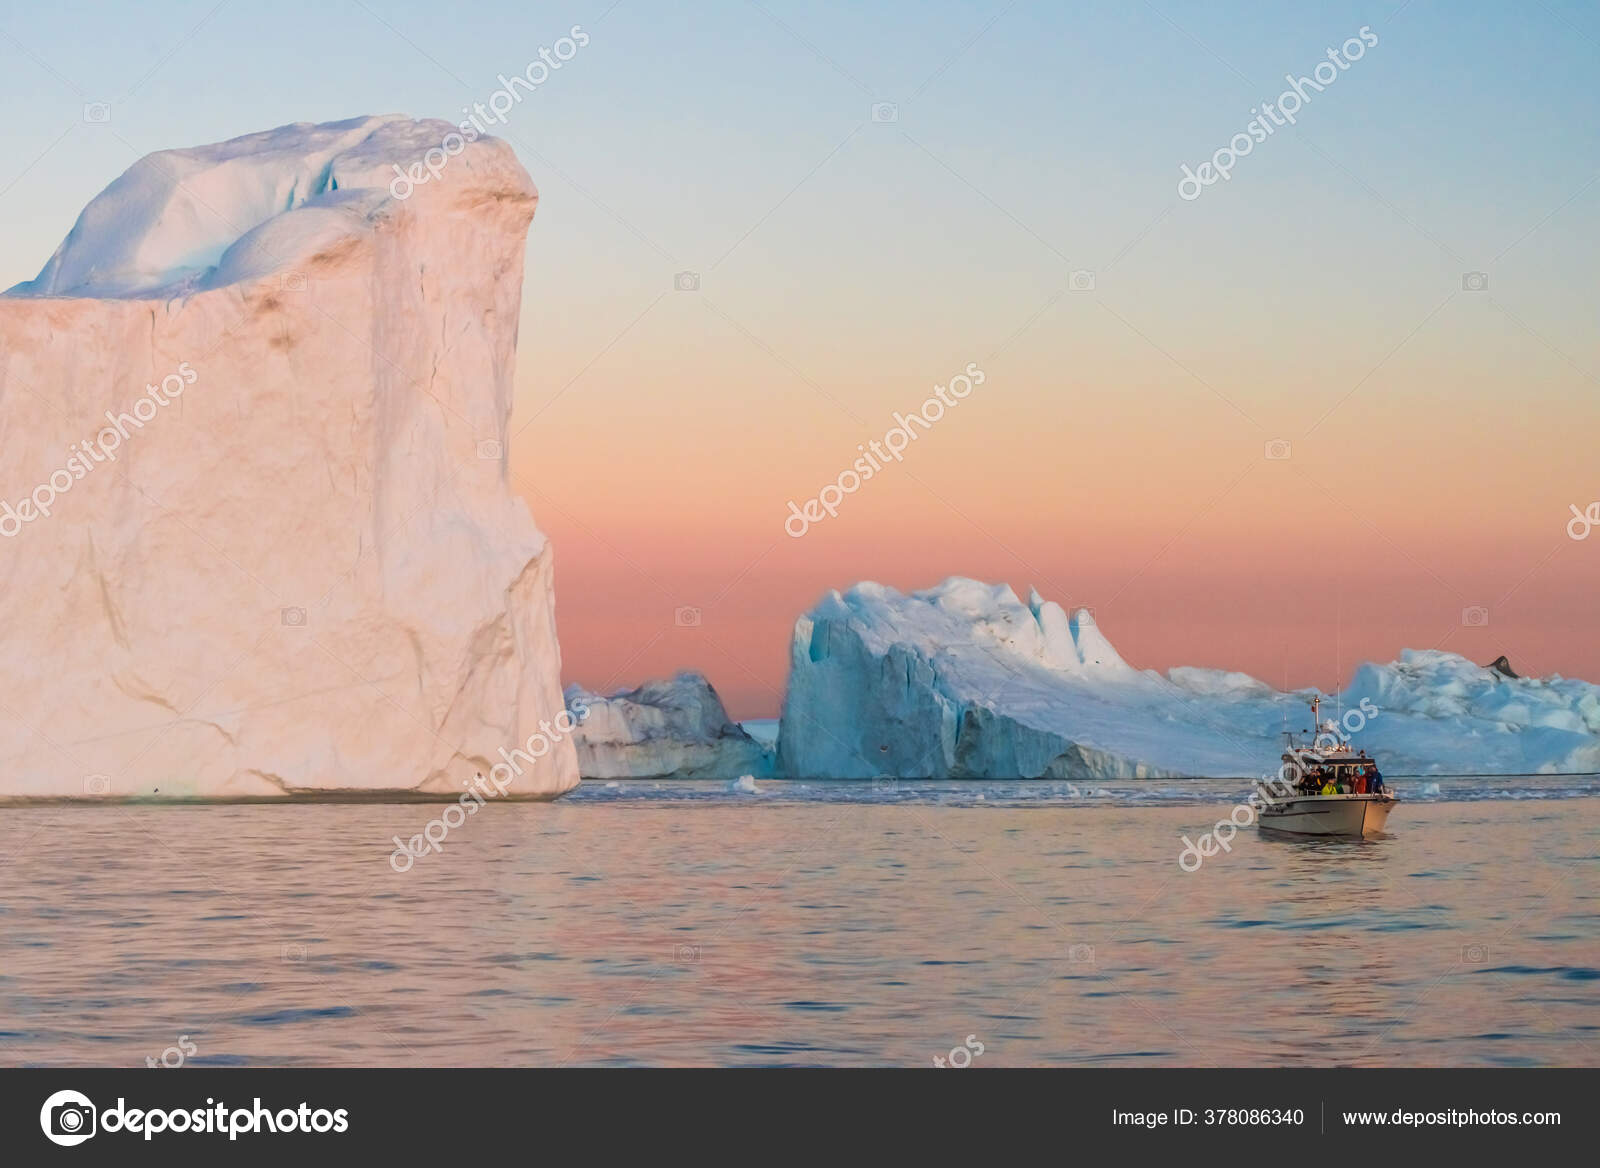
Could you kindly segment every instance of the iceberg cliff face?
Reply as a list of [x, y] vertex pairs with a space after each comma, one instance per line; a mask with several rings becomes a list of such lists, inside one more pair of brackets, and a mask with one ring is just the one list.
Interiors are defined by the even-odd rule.
[[573, 684], [566, 691], [567, 708], [579, 722], [575, 737], [580, 775], [593, 779], [652, 778], [706, 779], [772, 775], [773, 751], [730, 720], [719, 697], [704, 676], [684, 671], [669, 681], [653, 681], [634, 689], [603, 698]]
[[[1073, 778], [1159, 777], [1164, 775], [1259, 776], [1277, 768], [1283, 729], [1308, 727], [1307, 693], [1286, 694], [1242, 673], [1177, 667], [1167, 676], [1134, 669], [1118, 655], [1086, 609], [1070, 613], [1032, 593], [1025, 604], [1008, 588], [954, 577], [936, 588], [908, 595], [869, 582], [829, 596], [796, 623], [779, 743], [779, 772], [790, 777]], [[1510, 678], [1446, 652], [1407, 652], [1397, 664], [1363, 667], [1335, 709], [1360, 709], [1363, 699], [1380, 711], [1349, 736], [1375, 755], [1390, 774], [1514, 773], [1594, 770], [1600, 759], [1600, 688], [1581, 682]]]
[[1092, 730], [1114, 728], [1126, 701], [1149, 701], [1161, 681], [1129, 667], [1100, 632], [1087, 609], [1069, 613], [1032, 593], [1026, 605], [1008, 588], [955, 577], [936, 588], [907, 596], [868, 582], [843, 593], [833, 592], [796, 625], [779, 740], [779, 772], [794, 777], [1022, 777], [1085, 778], [1143, 777], [1174, 773], [1182, 764], [1155, 762], [1159, 751]]
[[506, 796], [551, 798], [578, 782], [571, 738], [546, 731], [562, 708], [549, 545], [507, 483], [504, 448], [512, 391], [524, 243], [538, 195], [508, 145], [488, 138], [462, 145], [437, 177], [396, 198], [390, 181], [455, 132], [448, 124], [381, 116], [319, 126], [294, 125], [212, 146], [148, 156], [93, 201], [38, 278], [0, 298], [0, 638], [8, 686], [0, 718], [0, 797], [254, 797], [394, 793], [448, 798], [541, 732], [551, 745], [515, 776]]

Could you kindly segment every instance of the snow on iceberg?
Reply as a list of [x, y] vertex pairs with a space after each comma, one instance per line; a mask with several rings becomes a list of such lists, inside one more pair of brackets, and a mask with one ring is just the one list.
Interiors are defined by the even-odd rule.
[[549, 544], [508, 484], [502, 452], [511, 405], [525, 242], [538, 194], [508, 145], [485, 137], [463, 148], [440, 177], [401, 201], [389, 192], [394, 166], [409, 167], [455, 128], [392, 116], [283, 127], [216, 145], [149, 155], [91, 201], [39, 277], [0, 299], [0, 644], [12, 713], [0, 721], [0, 797], [246, 798], [395, 792], [451, 798], [514, 752], [508, 797], [551, 798], [578, 782], [575, 749], [550, 720], [563, 721]]
[[721, 700], [706, 678], [694, 672], [681, 672], [670, 680], [652, 682], [604, 698], [575, 685], [566, 688], [567, 708], [579, 722], [575, 736], [580, 774], [585, 778], [725, 778], [747, 774], [770, 776], [773, 770], [773, 751], [730, 720]]
[[[399, 205], [389, 192], [395, 165], [409, 163], [437, 145], [454, 127], [386, 114], [318, 125], [297, 123], [211, 145], [155, 152], [139, 160], [85, 207], [71, 231], [35, 280], [15, 286], [8, 295], [163, 299], [272, 275], [291, 256], [308, 256], [337, 243], [386, 207]], [[453, 162], [463, 175], [474, 168], [481, 172], [458, 182], [458, 195], [488, 176], [492, 186], [501, 186], [516, 163], [505, 144], [486, 138]], [[529, 199], [534, 194], [525, 177], [518, 186]]]
[[[1134, 669], [1119, 656], [1086, 608], [1070, 613], [1032, 591], [1026, 604], [1008, 587], [953, 577], [935, 588], [906, 595], [872, 582], [830, 594], [796, 623], [779, 743], [779, 772], [789, 777], [1076, 778], [1261, 775], [1277, 766], [1283, 727], [1306, 728], [1308, 692], [1286, 694], [1242, 673], [1180, 666], [1166, 675]], [[1408, 651], [1398, 663], [1363, 667], [1340, 701], [1350, 709], [1367, 697], [1380, 711], [1355, 737], [1393, 773], [1517, 773], [1594, 770], [1600, 737], [1599, 688], [1582, 682], [1511, 678], [1448, 653]]]
[[1491, 667], [1480, 666], [1456, 654], [1435, 650], [1404, 650], [1398, 662], [1361, 665], [1341, 699], [1347, 704], [1367, 699], [1385, 712], [1362, 737], [1395, 773], [1448, 774], [1586, 773], [1600, 770], [1600, 687], [1577, 679], [1513, 677]]

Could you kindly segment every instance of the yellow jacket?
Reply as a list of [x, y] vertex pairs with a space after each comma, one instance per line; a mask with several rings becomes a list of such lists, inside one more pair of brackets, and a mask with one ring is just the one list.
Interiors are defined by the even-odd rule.
[[1324, 784], [1320, 790], [1320, 794], [1325, 795], [1332, 795], [1338, 793], [1338, 788], [1330, 778]]

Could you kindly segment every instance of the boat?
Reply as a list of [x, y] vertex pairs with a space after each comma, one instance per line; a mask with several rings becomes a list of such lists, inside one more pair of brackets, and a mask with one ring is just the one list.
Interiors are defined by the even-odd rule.
[[[1321, 697], [1314, 697], [1310, 703], [1316, 735], [1311, 743], [1297, 743], [1289, 732], [1277, 780], [1261, 784], [1256, 822], [1262, 829], [1299, 835], [1361, 837], [1381, 833], [1398, 798], [1383, 784], [1376, 760], [1363, 751], [1355, 751], [1334, 720], [1318, 724]], [[1331, 785], [1338, 793], [1322, 793]]]

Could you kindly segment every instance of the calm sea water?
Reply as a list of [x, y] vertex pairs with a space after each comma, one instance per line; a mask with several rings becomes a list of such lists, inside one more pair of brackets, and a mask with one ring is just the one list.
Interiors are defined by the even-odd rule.
[[418, 834], [440, 806], [73, 806], [0, 809], [0, 1064], [310, 1065], [925, 1064], [982, 1047], [976, 1065], [1600, 1065], [1600, 779], [1405, 780], [1387, 839], [1311, 842], [1266, 838], [1248, 828], [1192, 875], [1179, 869], [1180, 837], [1199, 838], [1246, 792], [1240, 782], [764, 784], [752, 795], [721, 784], [590, 783], [558, 804], [487, 806], [402, 874], [392, 867], [393, 837]]

